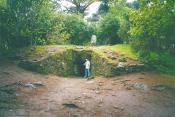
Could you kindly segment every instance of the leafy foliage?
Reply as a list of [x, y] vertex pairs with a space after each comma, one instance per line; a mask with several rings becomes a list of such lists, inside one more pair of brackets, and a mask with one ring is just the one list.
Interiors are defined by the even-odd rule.
[[130, 39], [128, 32], [130, 28], [129, 16], [129, 12], [132, 11], [127, 7], [126, 3], [123, 3], [123, 1], [115, 5], [115, 7], [111, 7], [110, 13], [115, 15], [115, 17], [117, 17], [120, 27], [117, 33], [119, 38], [123, 41], [122, 42], [128, 43], [129, 41], [129, 37]]
[[140, 4], [139, 1], [135, 1], [127, 3], [127, 6], [134, 9], [139, 9], [140, 8]]
[[[4, 50], [8, 50], [11, 48], [15, 48], [24, 47], [30, 45], [37, 45], [58, 44], [69, 44], [67, 43], [76, 44], [82, 44], [88, 41], [93, 32], [93, 28], [86, 24], [80, 16], [76, 15], [68, 15], [55, 11], [54, 12], [54, 7], [53, 3], [49, 0], [22, 0], [24, 1], [18, 0], [4, 0], [0, 2], [0, 14], [1, 12], [0, 19], [0, 49], [4, 51]], [[66, 20], [69, 19], [71, 20]]]
[[141, 59], [145, 62], [145, 63], [149, 65], [150, 69], [152, 69], [160, 72], [170, 74], [174, 74], [175, 76], [175, 61], [174, 63], [175, 57], [171, 55], [172, 54], [166, 52], [157, 54], [158, 53], [152, 52], [148, 55]]
[[54, 0], [57, 1], [64, 2], [65, 1], [73, 5], [69, 6], [70, 5], [66, 6], [63, 6], [67, 9], [65, 11], [69, 13], [73, 13], [80, 14], [78, 13], [83, 14], [84, 14], [84, 13], [90, 5], [96, 1], [97, 0]]
[[101, 0], [101, 3], [98, 10], [99, 14], [104, 14], [108, 12], [109, 10], [109, 0]]
[[0, 39], [1, 43], [0, 48], [3, 49], [7, 49], [10, 47], [23, 47], [31, 44], [35, 44], [39, 41], [36, 40], [37, 38], [42, 39], [46, 39], [42, 41], [47, 41], [46, 36], [48, 31], [51, 27], [50, 18], [51, 20], [52, 4], [48, 1], [50, 0], [22, 0], [24, 1], [18, 0], [5, 0], [3, 1], [7, 4], [2, 5], [1, 3], [0, 11], [2, 15], [0, 17]]
[[174, 6], [175, 2], [174, 0], [170, 0], [162, 1], [158, 0], [150, 1], [152, 2], [140, 0], [140, 2], [141, 8], [137, 10], [132, 11], [130, 15], [131, 26], [130, 33], [132, 38], [131, 42], [134, 48], [138, 51], [140, 56], [142, 60], [155, 70], [161, 71], [161, 72], [174, 74], [175, 68], [174, 56], [175, 54], [175, 32], [174, 34], [175, 26], [175, 8]]
[[105, 19], [102, 19], [99, 25], [98, 32], [98, 38], [100, 39], [99, 42], [101, 44], [113, 44], [120, 43], [121, 41], [118, 36], [117, 33], [117, 32], [119, 29], [119, 24], [118, 19], [114, 16], [116, 15], [108, 14], [103, 18]]
[[173, 0], [165, 1], [167, 2], [162, 2], [158, 0], [155, 0], [148, 4], [142, 5], [141, 9], [134, 11], [130, 14], [130, 21], [132, 22], [132, 26], [130, 32], [130, 33], [132, 37], [132, 43], [137, 50], [144, 54], [148, 54], [150, 52], [155, 52], [159, 53], [162, 52], [167, 51], [171, 53], [174, 53], [175, 49], [174, 44], [175, 46], [175, 35], [174, 31], [175, 29], [175, 25], [174, 18], [175, 20], [174, 4], [172, 3], [175, 3]]
[[94, 35], [95, 31], [93, 27], [85, 23], [81, 17], [76, 15], [69, 15], [65, 17], [67, 18], [65, 19], [69, 19], [70, 20], [65, 20], [64, 22], [65, 26], [64, 31], [68, 32], [70, 35], [69, 41], [71, 44], [80, 45], [85, 44], [91, 41], [90, 40], [90, 39], [93, 33]]
[[130, 9], [127, 7], [126, 2], [127, 1], [119, 1], [111, 2], [109, 1], [110, 8], [108, 13], [104, 17], [99, 24], [98, 35], [102, 44], [115, 44], [124, 42], [128, 42], [129, 38], [129, 36], [128, 32], [130, 27], [129, 16], [128, 16]]

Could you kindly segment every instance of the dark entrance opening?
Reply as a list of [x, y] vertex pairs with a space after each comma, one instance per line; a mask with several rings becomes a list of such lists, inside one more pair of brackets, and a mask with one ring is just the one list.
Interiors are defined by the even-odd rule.
[[84, 50], [82, 51], [74, 51], [73, 54], [73, 58], [74, 70], [74, 74], [77, 76], [84, 76], [85, 66], [84, 67], [85, 59], [88, 59], [91, 63], [91, 59], [92, 55], [91, 57], [91, 51]]

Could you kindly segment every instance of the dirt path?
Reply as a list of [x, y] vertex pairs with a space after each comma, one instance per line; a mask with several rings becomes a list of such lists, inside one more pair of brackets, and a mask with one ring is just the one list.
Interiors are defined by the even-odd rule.
[[[88, 81], [82, 78], [65, 78], [54, 76], [50, 76], [42, 75], [24, 70], [18, 67], [12, 63], [1, 63], [0, 66], [0, 117], [175, 117], [175, 78], [171, 78], [154, 73], [150, 73], [146, 72], [142, 73], [137, 73], [126, 75], [110, 78], [101, 78], [99, 77]], [[25, 84], [34, 83], [38, 82], [43, 85], [35, 87], [26, 86]]]

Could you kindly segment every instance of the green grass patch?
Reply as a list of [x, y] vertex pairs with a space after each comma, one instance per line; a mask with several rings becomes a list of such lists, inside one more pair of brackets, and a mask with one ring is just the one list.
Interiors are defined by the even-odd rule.
[[74, 48], [76, 46], [70, 45], [48, 45], [46, 46], [32, 46], [24, 48], [20, 50], [21, 51], [19, 52], [24, 54], [26, 58], [31, 59], [35, 59], [40, 58], [44, 56], [47, 56], [49, 54], [49, 50], [52, 51], [52, 50], [55, 51], [53, 50], [60, 52], [64, 51], [65, 50]]
[[98, 48], [102, 50], [107, 49], [105, 50], [109, 50], [109, 49], [116, 52], [120, 54], [123, 54], [124, 56], [134, 60], [138, 60], [138, 55], [132, 48], [129, 44], [116, 44], [118, 45], [108, 46], [99, 46]]

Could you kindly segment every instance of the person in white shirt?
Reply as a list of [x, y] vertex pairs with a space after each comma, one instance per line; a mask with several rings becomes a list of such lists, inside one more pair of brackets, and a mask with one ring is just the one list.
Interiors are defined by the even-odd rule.
[[85, 64], [84, 62], [85, 70], [85, 76], [83, 77], [88, 78], [90, 77], [90, 61], [87, 59], [85, 59]]

